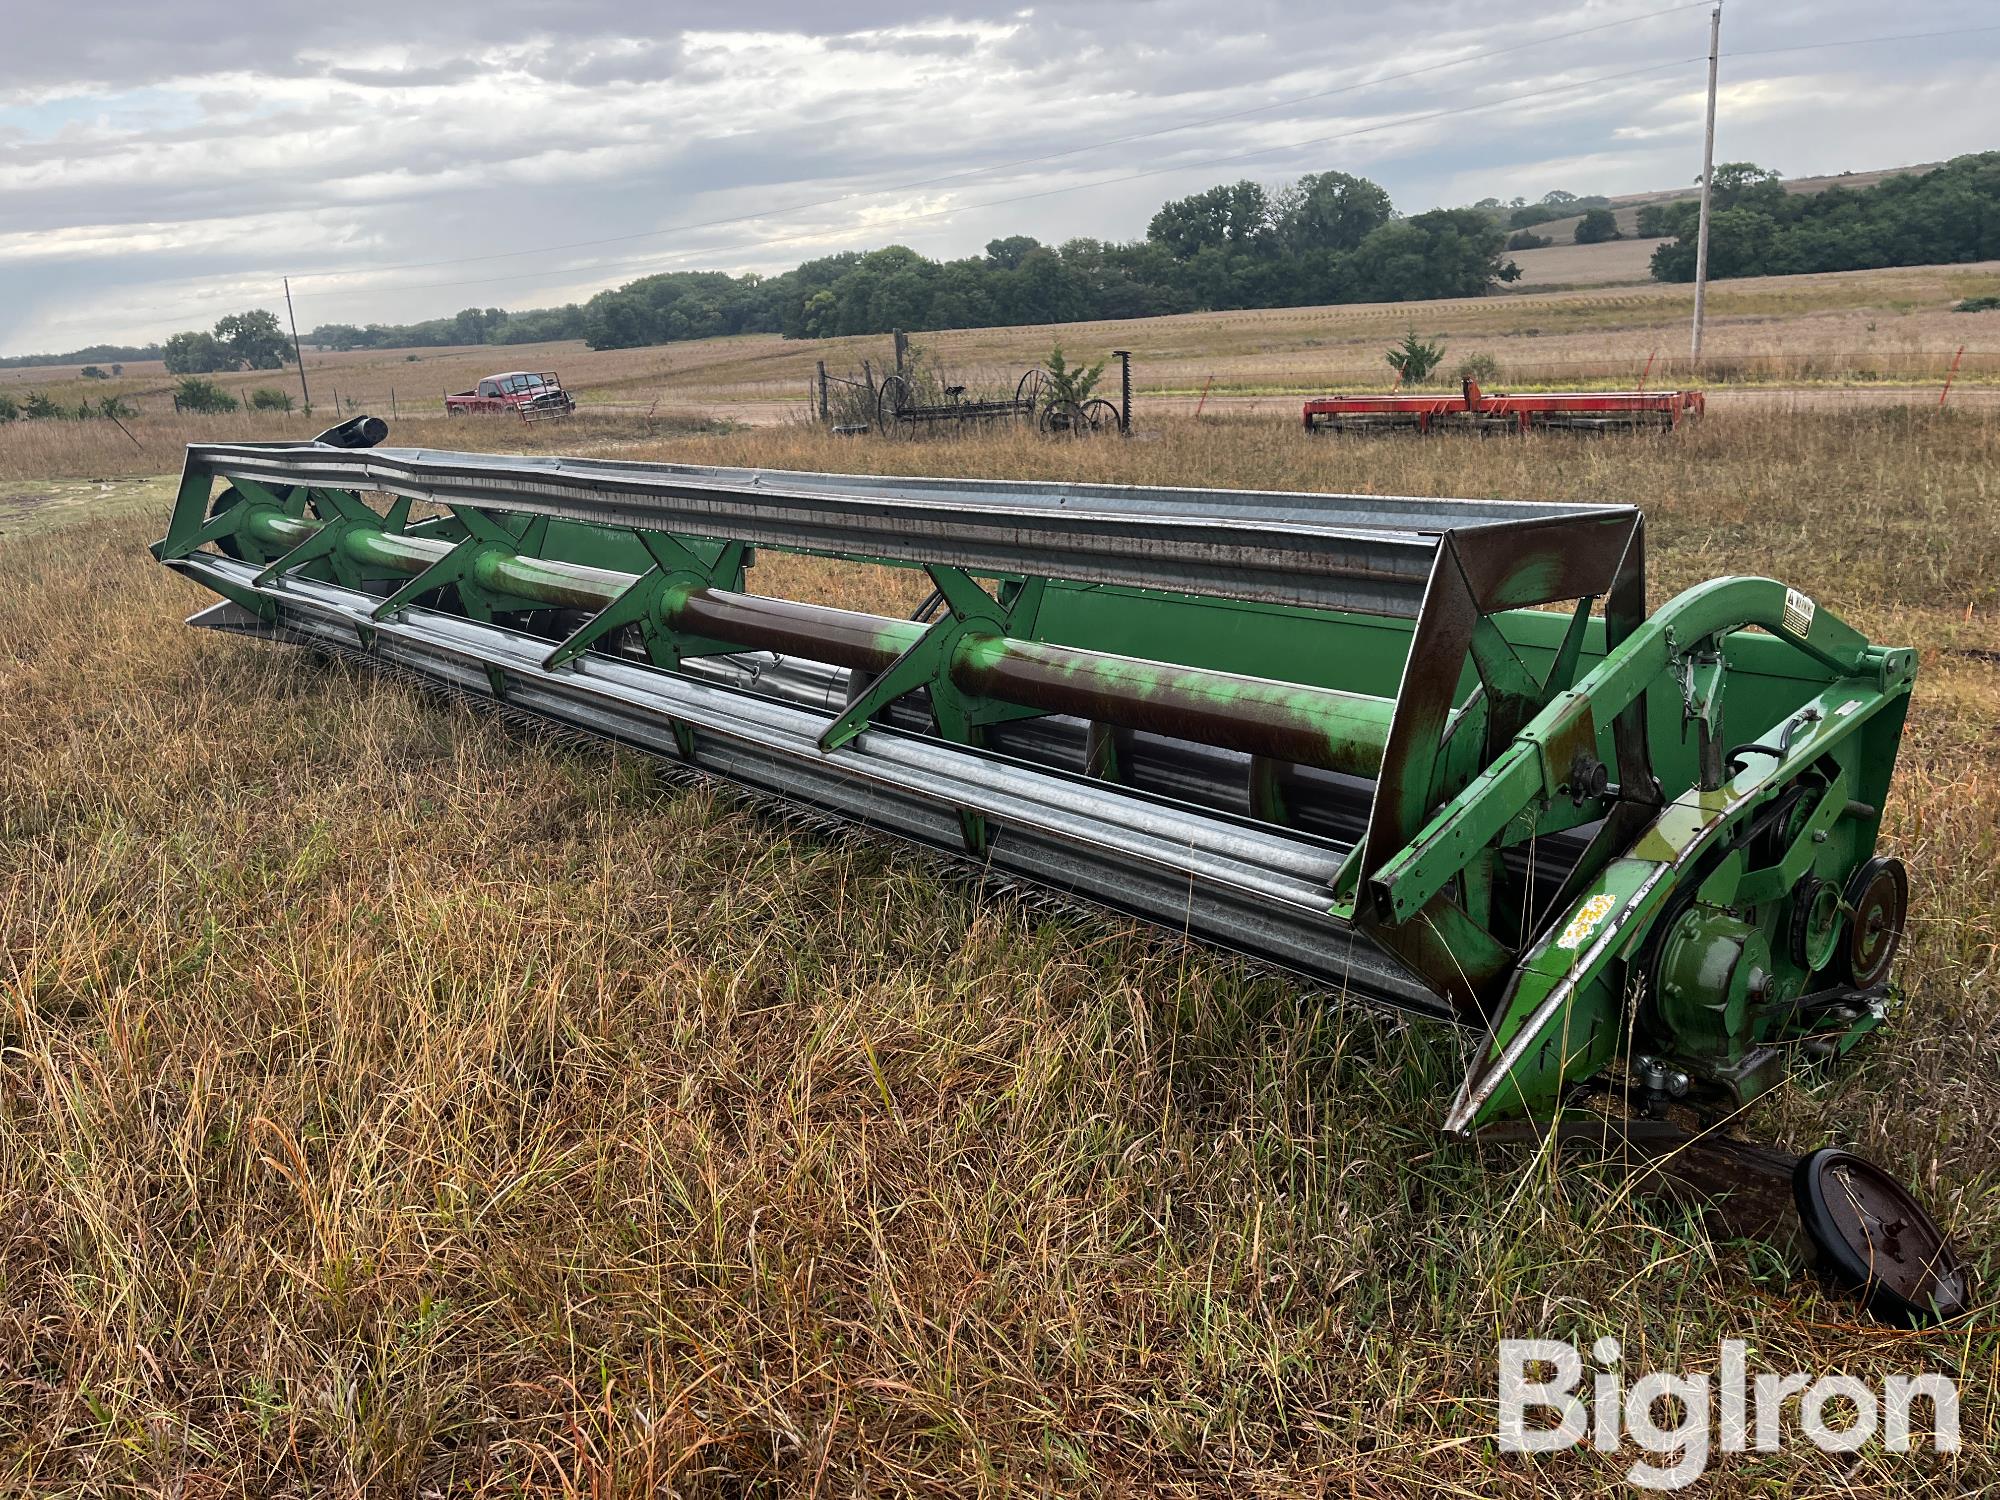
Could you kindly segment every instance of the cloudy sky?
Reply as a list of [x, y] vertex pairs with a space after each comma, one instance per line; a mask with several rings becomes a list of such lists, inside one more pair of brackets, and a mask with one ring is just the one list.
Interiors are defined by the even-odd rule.
[[[1022, 6], [978, 0], [636, 4], [597, 0], [261, 5], [232, 0], [15, 0], [0, 23], [0, 354], [155, 338], [248, 306], [281, 307], [280, 276], [292, 275], [300, 323], [403, 321], [474, 305], [549, 306], [658, 269], [781, 269], [813, 254], [900, 241], [937, 256], [970, 253], [999, 233], [1134, 238], [1162, 199], [1243, 175], [1274, 183], [1332, 167], [1380, 180], [1405, 212], [1554, 188], [1617, 193], [1688, 183], [1698, 171], [1708, 8], [1666, 0], [1154, 1]], [[1718, 153], [1799, 175], [1923, 162], [2000, 145], [2000, 13], [1990, 0], [1727, 0]]]

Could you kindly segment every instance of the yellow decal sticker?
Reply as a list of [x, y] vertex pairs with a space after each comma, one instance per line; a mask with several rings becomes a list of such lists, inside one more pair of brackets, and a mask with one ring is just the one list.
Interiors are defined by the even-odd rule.
[[1619, 903], [1620, 897], [1610, 893], [1600, 893], [1589, 899], [1577, 912], [1555, 943], [1559, 949], [1574, 950], [1581, 946], [1591, 933]]

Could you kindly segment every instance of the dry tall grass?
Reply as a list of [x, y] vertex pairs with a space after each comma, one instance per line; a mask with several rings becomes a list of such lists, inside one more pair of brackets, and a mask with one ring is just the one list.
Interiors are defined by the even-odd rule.
[[[1462, 1038], [1349, 1009], [1134, 928], [980, 900], [915, 855], [784, 828], [638, 757], [526, 733], [349, 668], [182, 627], [202, 596], [143, 556], [160, 519], [116, 512], [0, 545], [0, 1488], [169, 1494], [1562, 1494], [1615, 1489], [1630, 1455], [1523, 1462], [1491, 1451], [1495, 1336], [1620, 1337], [1628, 1368], [1713, 1368], [1720, 1337], [1750, 1339], [1755, 1368], [1956, 1374], [1968, 1447], [1955, 1463], [1884, 1454], [1717, 1456], [1710, 1494], [1966, 1493], [1999, 1483], [1991, 1300], [1973, 1330], [1910, 1336], [1872, 1327], [1773, 1252], [1631, 1199], [1604, 1176], [1439, 1143], [1433, 1128], [1461, 1064]], [[1999, 565], [1991, 422], [1878, 414], [1858, 429], [1822, 416], [1659, 441], [1317, 442], [1277, 425], [1173, 426], [1153, 442], [1050, 445], [1011, 436], [898, 447], [773, 431], [656, 446], [656, 456], [1164, 481], [1631, 499], [1648, 504], [1663, 587], [1732, 567], [1776, 571], [1878, 631], [1928, 648], [1888, 833], [1917, 880], [1905, 1014], [1848, 1070], [1789, 1090], [1750, 1123], [1798, 1148], [1836, 1136], [1910, 1174], [1991, 1282], [2000, 1212], [1994, 972], [2000, 893], [1992, 659]]]
[[[192, 443], [307, 441], [335, 423], [330, 414], [251, 412], [202, 417], [149, 408], [120, 427], [106, 421], [20, 421], [0, 425], [0, 482], [152, 476], [179, 467], [185, 447]], [[598, 453], [621, 451], [633, 443], [723, 429], [732, 424], [681, 411], [654, 413], [598, 412], [566, 422], [526, 423], [502, 416], [453, 420], [438, 414], [394, 423], [394, 441], [405, 445], [479, 451]]]

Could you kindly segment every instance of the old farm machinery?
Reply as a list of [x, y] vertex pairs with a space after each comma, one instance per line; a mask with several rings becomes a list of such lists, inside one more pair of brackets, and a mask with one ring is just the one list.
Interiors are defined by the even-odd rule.
[[1044, 405], [1045, 372], [1032, 367], [1019, 378], [1012, 398], [967, 399], [964, 385], [944, 385], [940, 389], [941, 400], [922, 401], [911, 377], [899, 372], [885, 377], [875, 395], [879, 430], [888, 435], [925, 429], [989, 424], [996, 422], [1035, 422]]
[[1128, 429], [1129, 393], [1124, 408], [1104, 398], [1069, 399], [1055, 393], [1045, 371], [1036, 367], [1022, 374], [1012, 398], [967, 399], [964, 385], [942, 386], [940, 401], [920, 402], [910, 379], [898, 373], [885, 378], [876, 396], [879, 431], [889, 435], [945, 427], [961, 427], [1011, 421], [1032, 424], [1042, 435], [1074, 436], [1124, 432]]
[[[1460, 1027], [1470, 1064], [1440, 1123], [1455, 1135], [1511, 1120], [1557, 1121], [1591, 1088], [1657, 1113], [1704, 1100], [1725, 1111], [1773, 1086], [1805, 1058], [1838, 1056], [1882, 1023], [1908, 894], [1902, 867], [1874, 849], [1917, 661], [1912, 650], [1874, 645], [1813, 600], [1769, 578], [1717, 578], [1646, 612], [1642, 517], [1636, 508], [833, 475], [377, 448], [385, 425], [362, 418], [310, 444], [192, 446], [160, 560], [223, 597], [194, 623], [368, 657], [450, 688], [614, 739], [1294, 970], [1317, 984]], [[1867, 1201], [1835, 1227], [1908, 1306], [1955, 1311], [1964, 1283], [1930, 1226], [1865, 1165], [1840, 1167], [1840, 1193]], [[758, 594], [751, 581], [760, 548], [921, 568], [935, 589], [934, 619], [879, 617]], [[1835, 1167], [1807, 1157], [1823, 1201]]]
[[1702, 391], [1612, 391], [1523, 394], [1486, 394], [1475, 381], [1466, 380], [1458, 392], [1439, 394], [1409, 393], [1316, 397], [1304, 402], [1303, 419], [1307, 431], [1412, 431], [1422, 434], [1447, 432], [1504, 433], [1543, 430], [1590, 432], [1675, 429], [1703, 413], [1706, 403]]
[[[1132, 393], [1130, 351], [1112, 351], [1120, 366], [1120, 402], [1091, 395], [1088, 388], [1062, 378], [1063, 371], [1034, 367], [1021, 373], [1011, 395], [969, 396], [966, 385], [940, 383], [928, 372], [921, 372], [901, 334], [897, 336], [897, 368], [877, 385], [865, 360], [862, 380], [830, 374], [822, 361], [815, 378], [814, 397], [821, 420], [833, 421], [832, 386], [854, 393], [843, 404], [852, 417], [857, 398], [878, 432], [891, 437], [1011, 423], [1030, 425], [1046, 437], [1130, 433]], [[843, 432], [857, 429], [852, 421], [837, 424]]]

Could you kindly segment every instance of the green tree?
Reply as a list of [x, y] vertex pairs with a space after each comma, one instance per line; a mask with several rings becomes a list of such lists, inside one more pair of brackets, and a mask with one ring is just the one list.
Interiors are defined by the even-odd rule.
[[174, 375], [202, 374], [233, 368], [234, 359], [229, 349], [215, 335], [196, 331], [176, 333], [163, 344], [162, 356], [167, 372]]
[[349, 324], [322, 324], [307, 335], [307, 341], [319, 348], [336, 351], [345, 351], [363, 346], [365, 337], [362, 328]]
[[463, 309], [451, 319], [454, 342], [469, 345], [491, 342], [506, 324], [509, 315], [501, 308], [473, 308]]
[[1386, 353], [1385, 360], [1399, 375], [1404, 384], [1422, 384], [1439, 367], [1446, 352], [1442, 342], [1421, 340], [1412, 328], [1405, 335], [1401, 343]]
[[1373, 301], [1415, 300], [1482, 295], [1497, 282], [1519, 279], [1519, 269], [1512, 261], [1503, 261], [1504, 232], [1491, 217], [1472, 208], [1434, 210], [1386, 224], [1369, 235], [1346, 262], [1342, 300]]
[[1371, 181], [1335, 171], [1307, 175], [1277, 193], [1271, 204], [1271, 222], [1280, 249], [1295, 256], [1316, 249], [1345, 251], [1355, 249], [1367, 235], [1391, 220], [1394, 210], [1387, 191]]
[[1753, 205], [1769, 208], [1782, 201], [1785, 195], [1780, 174], [1750, 162], [1730, 162], [1717, 165], [1714, 169], [1711, 192], [1711, 209]]
[[1607, 208], [1594, 208], [1585, 212], [1579, 220], [1574, 233], [1574, 243], [1581, 245], [1600, 243], [1617, 240], [1623, 237], [1612, 211]]
[[276, 315], [267, 310], [257, 309], [224, 317], [215, 324], [214, 337], [228, 352], [236, 367], [251, 369], [279, 369], [290, 360], [291, 349]]
[[1090, 366], [1068, 364], [1060, 345], [1056, 345], [1044, 365], [1047, 376], [1047, 398], [1050, 403], [1071, 402], [1080, 404], [1091, 398], [1106, 367], [1105, 360]]
[[[1324, 171], [1271, 194], [1254, 180], [1222, 184], [1161, 206], [1145, 238], [1122, 244], [1081, 238], [1052, 247], [1024, 233], [994, 238], [981, 254], [941, 263], [901, 246], [822, 256], [770, 277], [687, 271], [645, 277], [599, 293], [583, 305], [515, 313], [484, 307], [408, 325], [322, 325], [311, 337], [325, 348], [433, 347], [470, 341], [511, 342], [581, 336], [595, 348], [618, 348], [755, 331], [777, 331], [790, 338], [1154, 315], [1203, 308], [1275, 307], [1313, 302], [1479, 295], [1520, 273], [1504, 256], [1505, 234], [1491, 209], [1441, 210], [1400, 221], [1380, 186], [1345, 173]], [[1581, 198], [1573, 204], [1533, 205], [1538, 222], [1606, 204]], [[201, 364], [198, 346], [184, 353]]]
[[1581, 196], [1558, 189], [1550, 191], [1539, 203], [1529, 204], [1516, 200], [1508, 217], [1507, 227], [1519, 229], [1574, 216], [1590, 208], [1609, 206], [1609, 199], [1597, 195]]
[[[1710, 274], [1717, 277], [1861, 269], [1898, 265], [1962, 263], [2000, 257], [2000, 151], [1962, 156], [1928, 172], [1898, 174], [1860, 192], [1839, 186], [1814, 194], [1786, 194], [1773, 173], [1744, 162], [1717, 168], [1711, 229]], [[1664, 282], [1692, 280], [1696, 255], [1697, 213], [1683, 208], [1675, 222], [1676, 237], [1654, 248], [1652, 274]]]
[[1018, 268], [1030, 252], [1042, 248], [1041, 242], [1032, 236], [1014, 235], [989, 241], [985, 247], [986, 257], [994, 266], [1009, 270]]
[[218, 414], [238, 410], [238, 402], [215, 382], [200, 376], [188, 376], [178, 382], [174, 394], [176, 410], [203, 414]]
[[1698, 214], [1698, 200], [1690, 199], [1640, 205], [1637, 211], [1635, 228], [1637, 237], [1651, 239], [1670, 237], [1683, 232], [1681, 220], [1684, 214]]
[[820, 288], [805, 299], [806, 337], [823, 338], [831, 336], [837, 314], [837, 300], [831, 290]]
[[1189, 197], [1164, 204], [1149, 223], [1146, 238], [1167, 247], [1178, 259], [1191, 259], [1205, 248], [1246, 250], [1266, 236], [1271, 228], [1271, 204], [1261, 184], [1246, 179], [1233, 184], [1220, 185]]

